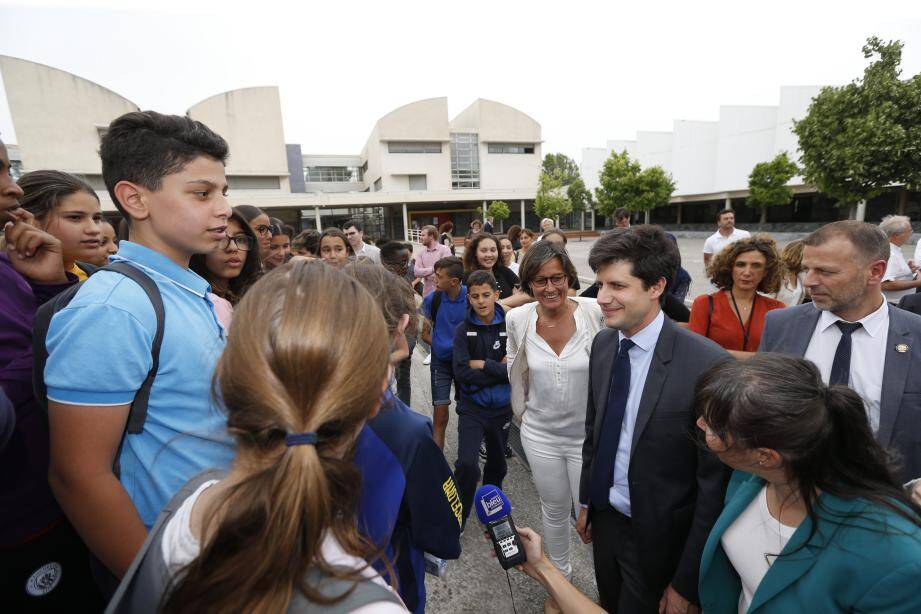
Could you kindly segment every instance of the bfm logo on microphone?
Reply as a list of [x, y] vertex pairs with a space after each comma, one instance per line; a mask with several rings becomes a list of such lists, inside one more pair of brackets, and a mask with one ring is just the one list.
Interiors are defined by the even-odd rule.
[[480, 499], [481, 506], [482, 506], [486, 515], [490, 516], [495, 514], [501, 512], [504, 507], [500, 491], [495, 490], [489, 493], [485, 493]]

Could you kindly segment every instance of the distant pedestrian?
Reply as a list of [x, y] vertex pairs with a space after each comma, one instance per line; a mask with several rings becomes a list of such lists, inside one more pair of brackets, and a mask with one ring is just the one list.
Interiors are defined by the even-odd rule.
[[724, 209], [718, 213], [716, 218], [718, 226], [718, 230], [712, 235], [706, 239], [703, 249], [703, 255], [705, 268], [708, 266], [712, 258], [723, 250], [728, 245], [741, 239], [751, 237], [749, 232], [735, 227], [735, 214], [733, 210], [729, 209]]

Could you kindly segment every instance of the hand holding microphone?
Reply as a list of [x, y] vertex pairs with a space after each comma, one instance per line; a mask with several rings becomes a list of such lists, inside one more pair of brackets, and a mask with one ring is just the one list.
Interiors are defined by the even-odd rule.
[[506, 495], [497, 487], [493, 485], [483, 485], [477, 491], [474, 498], [474, 503], [479, 521], [483, 524], [493, 544], [496, 556], [504, 570], [508, 570], [512, 567], [522, 565], [527, 561], [524, 546], [517, 530], [511, 517], [512, 507]]

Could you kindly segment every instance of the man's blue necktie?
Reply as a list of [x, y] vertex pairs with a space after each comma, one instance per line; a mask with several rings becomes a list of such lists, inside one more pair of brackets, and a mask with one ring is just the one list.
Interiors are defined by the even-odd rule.
[[829, 379], [829, 385], [842, 385], [847, 386], [849, 382], [850, 364], [852, 349], [852, 334], [862, 327], [861, 323], [851, 323], [839, 320], [835, 323], [841, 332], [841, 336], [834, 357]]
[[612, 378], [607, 401], [607, 405], [593, 465], [589, 487], [589, 496], [594, 509], [601, 511], [609, 508], [609, 492], [613, 482], [613, 472], [629, 391], [631, 372], [629, 350], [635, 346], [635, 342], [625, 338], [620, 343], [619, 350], [614, 365]]

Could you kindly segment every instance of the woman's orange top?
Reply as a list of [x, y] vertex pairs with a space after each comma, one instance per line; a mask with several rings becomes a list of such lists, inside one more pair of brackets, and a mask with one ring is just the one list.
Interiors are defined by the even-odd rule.
[[[711, 295], [713, 299], [713, 312], [709, 313], [708, 295], [700, 295], [693, 302], [689, 323], [690, 330], [708, 337], [727, 350], [755, 352], [759, 346], [767, 311], [786, 307], [783, 302], [758, 294], [754, 300], [754, 305], [749, 320], [744, 322], [744, 330], [734, 309], [728, 292], [721, 290]], [[747, 344], [745, 341], [747, 331]]]

